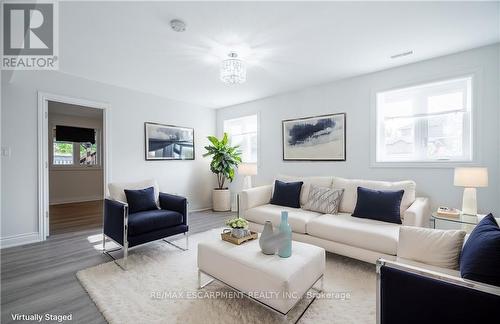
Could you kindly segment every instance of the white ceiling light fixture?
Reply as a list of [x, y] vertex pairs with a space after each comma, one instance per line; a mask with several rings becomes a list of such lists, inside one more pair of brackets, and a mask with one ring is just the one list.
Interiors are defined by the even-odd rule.
[[230, 52], [228, 55], [230, 59], [222, 60], [220, 68], [220, 77], [221, 81], [227, 84], [240, 84], [246, 82], [246, 68], [245, 63], [241, 60], [237, 58], [238, 56], [236, 52]]

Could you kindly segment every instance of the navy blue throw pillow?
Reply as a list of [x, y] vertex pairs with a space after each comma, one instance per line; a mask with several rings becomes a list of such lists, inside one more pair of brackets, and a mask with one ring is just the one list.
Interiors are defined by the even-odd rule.
[[130, 190], [126, 189], [124, 190], [129, 208], [129, 213], [134, 213], [142, 211], [154, 210], [158, 210], [155, 199], [154, 187], [150, 187], [145, 189], [135, 190]]
[[302, 181], [298, 182], [289, 182], [289, 183], [276, 180], [274, 187], [274, 192], [271, 200], [271, 204], [295, 208], [300, 208], [300, 196], [301, 190], [303, 183]]
[[470, 235], [465, 244], [461, 253], [460, 260], [460, 271], [462, 278], [473, 280], [497, 286], [500, 286], [500, 228], [492, 214], [490, 213], [479, 222]]
[[402, 198], [404, 194], [404, 190], [393, 191], [387, 190], [374, 190], [361, 187], [357, 187], [357, 201], [355, 209], [351, 216], [362, 218], [365, 218], [387, 222], [401, 224], [400, 210]]

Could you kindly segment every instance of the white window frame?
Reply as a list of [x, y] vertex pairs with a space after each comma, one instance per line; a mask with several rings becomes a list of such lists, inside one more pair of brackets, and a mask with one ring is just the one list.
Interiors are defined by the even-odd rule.
[[[478, 126], [481, 120], [481, 95], [480, 91], [481, 87], [482, 74], [480, 68], [475, 68], [453, 73], [448, 73], [428, 78], [415, 79], [409, 82], [402, 84], [385, 87], [375, 88], [371, 89], [370, 108], [370, 167], [375, 168], [451, 168], [462, 166], [477, 166], [481, 165], [481, 158], [479, 145], [481, 142], [479, 137]], [[392, 91], [450, 80], [464, 78], [471, 77], [471, 93], [472, 91], [471, 106], [472, 104], [470, 115], [471, 121], [470, 125], [472, 129], [470, 132], [471, 160], [466, 161], [448, 160], [424, 161], [377, 161], [377, 133], [378, 129], [377, 122], [377, 94], [383, 92]]]
[[256, 162], [252, 162], [242, 161], [242, 163], [256, 163], [258, 167], [259, 166], [260, 166], [261, 147], [260, 136], [260, 112], [255, 112], [257, 113], [252, 113], [243, 115], [233, 116], [225, 118], [222, 121], [222, 129], [221, 136], [225, 131], [225, 125], [224, 125], [226, 121], [234, 120], [252, 116], [256, 116], [257, 122], [257, 128], [256, 132], [257, 138], [257, 155]]
[[97, 152], [97, 164], [91, 165], [81, 165], [79, 151], [80, 153], [80, 143], [72, 142], [73, 146], [73, 164], [64, 165], [60, 165], [54, 164], [54, 146], [53, 144], [55, 140], [54, 132], [51, 133], [49, 149], [49, 158], [50, 170], [87, 170], [91, 169], [93, 170], [98, 169], [102, 169], [102, 154], [101, 143], [102, 145], [101, 136], [101, 130], [98, 128], [94, 128], [95, 131]]

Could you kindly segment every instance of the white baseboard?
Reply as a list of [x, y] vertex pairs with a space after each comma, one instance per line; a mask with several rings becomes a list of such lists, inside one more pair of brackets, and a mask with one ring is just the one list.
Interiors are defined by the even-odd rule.
[[190, 214], [192, 212], [198, 212], [210, 210], [213, 208], [211, 207], [207, 207], [205, 208], [193, 209], [189, 210]]
[[[212, 206], [209, 207], [196, 209], [189, 210], [190, 214], [192, 212], [199, 212], [203, 211], [212, 210]], [[237, 211], [229, 210], [231, 211], [227, 211], [230, 212], [235, 212]]]
[[75, 203], [93, 201], [102, 200], [105, 198], [102, 196], [86, 196], [88, 197], [75, 198], [61, 199], [57, 199], [50, 201], [49, 205], [55, 205], [71, 203]]
[[17, 246], [32, 243], [41, 241], [40, 240], [40, 236], [38, 232], [34, 232], [32, 233], [27, 233], [14, 235], [0, 238], [0, 247], [1, 249], [9, 247]]

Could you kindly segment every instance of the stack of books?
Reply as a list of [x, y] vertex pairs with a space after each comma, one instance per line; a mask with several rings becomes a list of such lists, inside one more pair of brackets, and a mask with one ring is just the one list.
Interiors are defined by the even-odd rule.
[[451, 208], [443, 207], [439, 207], [437, 211], [437, 213], [439, 216], [450, 217], [459, 217], [460, 213], [460, 210]]

